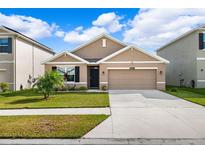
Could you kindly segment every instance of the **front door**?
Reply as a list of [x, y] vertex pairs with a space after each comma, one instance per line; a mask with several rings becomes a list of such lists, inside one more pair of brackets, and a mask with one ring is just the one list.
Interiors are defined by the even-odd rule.
[[97, 66], [90, 66], [90, 88], [98, 89], [99, 87], [99, 67]]

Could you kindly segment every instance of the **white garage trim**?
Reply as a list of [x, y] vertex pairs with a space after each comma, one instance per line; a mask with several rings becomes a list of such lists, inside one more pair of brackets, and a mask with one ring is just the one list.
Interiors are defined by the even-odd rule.
[[205, 60], [205, 58], [201, 57], [197, 57], [197, 60]]
[[165, 84], [167, 82], [157, 82], [157, 84]]
[[[122, 69], [126, 69], [126, 70], [131, 68], [129, 67], [110, 67], [106, 68], [109, 70]], [[158, 69], [158, 67], [133, 67], [137, 70], [138, 69]]]
[[205, 82], [205, 80], [197, 80], [197, 82]]
[[2, 72], [7, 70], [5, 69], [0, 69], [0, 73], [2, 70]]
[[5, 64], [10, 63], [14, 63], [14, 61], [0, 61], [0, 64]]
[[108, 82], [100, 82], [100, 84], [108, 84]]

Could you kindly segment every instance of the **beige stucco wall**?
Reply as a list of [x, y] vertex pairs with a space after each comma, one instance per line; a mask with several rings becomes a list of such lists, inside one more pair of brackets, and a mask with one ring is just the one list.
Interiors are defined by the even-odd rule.
[[8, 82], [10, 84], [10, 88], [13, 89], [14, 83], [13, 85], [14, 81], [14, 68], [13, 63], [9, 63], [11, 64], [0, 64], [0, 83], [3, 82]]
[[11, 37], [12, 39], [12, 53], [0, 53], [0, 83], [3, 82], [8, 82], [10, 84], [10, 88], [11, 90], [14, 89], [14, 36], [2, 30], [0, 30], [0, 37], [2, 38], [7, 37]]
[[29, 75], [33, 76], [33, 46], [26, 42], [18, 38], [16, 40], [16, 90], [18, 90], [20, 89], [20, 85], [23, 85], [23, 88], [30, 88], [31, 85], [28, 83]]
[[190, 86], [191, 84], [191, 80], [195, 80], [195, 83], [197, 83], [197, 71], [196, 66], [197, 68], [196, 54], [198, 47], [198, 32], [194, 32], [179, 40], [160, 50], [157, 54], [162, 57], [170, 61], [170, 62], [167, 66], [166, 77], [166, 81], [167, 85], [171, 85], [178, 86], [180, 85], [180, 76], [179, 76], [182, 72], [182, 78], [186, 81], [184, 82], [186, 86]]
[[52, 56], [54, 56], [53, 55], [47, 52], [47, 51], [19, 38], [16, 38], [16, 90], [18, 90], [20, 89], [20, 85], [23, 85], [23, 88], [29, 88], [32, 86], [29, 82], [28, 84], [29, 75], [35, 78], [39, 76], [44, 74], [44, 71], [45, 73], [44, 67], [41, 63]]
[[34, 46], [33, 55], [33, 67], [34, 71], [33, 69], [34, 73], [33, 71], [34, 75], [33, 73], [34, 78], [35, 78], [44, 74], [45, 70], [43, 69], [45, 68], [43, 64], [42, 66], [42, 62], [53, 56], [51, 53], [49, 53], [42, 49], [38, 47]]
[[[124, 46], [109, 39], [104, 37], [101, 37], [103, 38], [99, 39], [96, 41], [78, 50], [72, 53], [75, 54], [80, 57], [86, 59], [100, 59], [105, 57], [123, 48]], [[108, 40], [105, 42], [107, 42], [107, 46], [106, 47], [102, 47], [102, 39], [104, 39]]]

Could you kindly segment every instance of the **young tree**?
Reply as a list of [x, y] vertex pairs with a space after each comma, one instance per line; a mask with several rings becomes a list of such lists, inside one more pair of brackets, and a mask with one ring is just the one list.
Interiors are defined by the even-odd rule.
[[34, 84], [34, 88], [35, 86], [37, 87], [37, 91], [43, 94], [44, 95], [44, 99], [48, 99], [50, 95], [55, 89], [60, 87], [64, 84], [64, 80], [62, 76], [57, 72], [55, 71], [50, 71], [52, 72], [47, 72], [37, 80], [38, 81]]
[[3, 91], [1, 92], [5, 92], [9, 90], [9, 83], [5, 82], [1, 82], [3, 83], [0, 83], [0, 89]]

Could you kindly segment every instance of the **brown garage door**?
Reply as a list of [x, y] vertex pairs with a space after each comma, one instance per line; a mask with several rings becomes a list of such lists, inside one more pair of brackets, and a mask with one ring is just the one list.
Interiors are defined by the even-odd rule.
[[156, 70], [109, 70], [109, 89], [156, 89]]

